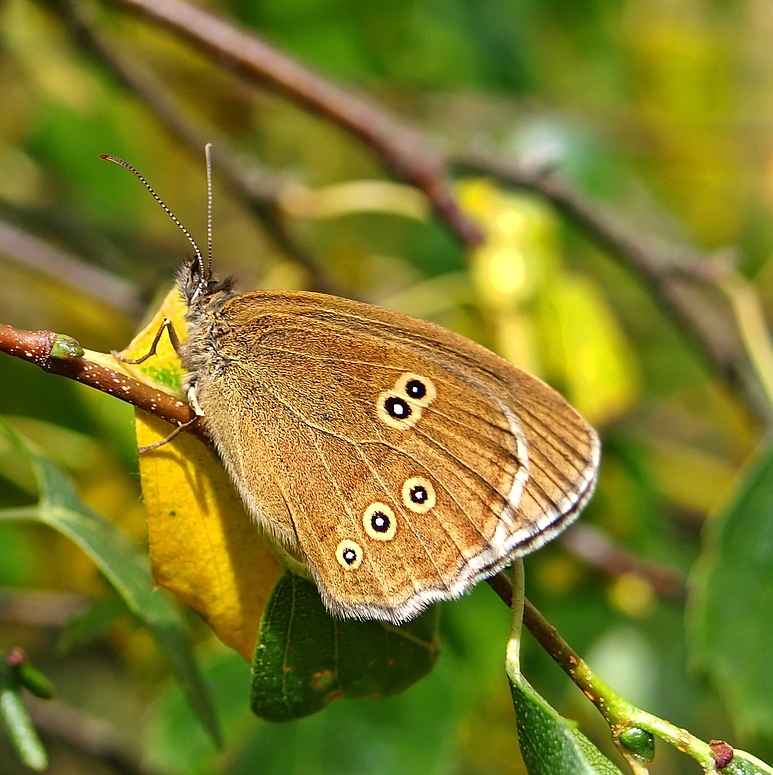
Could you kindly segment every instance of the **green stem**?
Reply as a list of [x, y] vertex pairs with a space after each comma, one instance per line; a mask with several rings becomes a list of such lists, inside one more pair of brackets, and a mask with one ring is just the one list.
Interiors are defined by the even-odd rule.
[[[698, 762], [706, 773], [716, 773], [716, 761], [710, 746], [687, 731], [640, 709], [623, 698], [594, 673], [585, 661], [567, 644], [556, 630], [529, 601], [524, 600], [523, 622], [540, 644], [559, 665], [597, 708], [609, 725], [615, 742], [636, 773], [642, 771], [641, 764], [632, 761], [630, 754], [619, 742], [620, 734], [632, 728], [641, 728], [669, 743]], [[764, 771], [773, 775], [773, 769], [743, 752], [738, 751], [735, 758], [748, 761]]]
[[[608, 686], [569, 645], [524, 595], [522, 564], [518, 563], [513, 565], [513, 584], [503, 572], [488, 579], [488, 583], [505, 604], [513, 608], [513, 625], [507, 649], [506, 669], [509, 677], [520, 677], [519, 658], [521, 638], [521, 623], [527, 627], [537, 641], [597, 708], [609, 725], [615, 743], [635, 775], [646, 775], [647, 771], [639, 758], [621, 743], [621, 735], [632, 730], [640, 729], [660, 738], [697, 761], [706, 773], [717, 773], [716, 760], [710, 745], [690, 733], [633, 705]], [[773, 775], [773, 768], [745, 751], [735, 750], [734, 761], [746, 762], [767, 775]]]
[[520, 558], [512, 563], [512, 577], [513, 581], [511, 611], [512, 609], [512, 622], [510, 634], [507, 644], [505, 667], [507, 675], [513, 685], [517, 684], [520, 679], [520, 651], [525, 595], [525, 582], [523, 562]]

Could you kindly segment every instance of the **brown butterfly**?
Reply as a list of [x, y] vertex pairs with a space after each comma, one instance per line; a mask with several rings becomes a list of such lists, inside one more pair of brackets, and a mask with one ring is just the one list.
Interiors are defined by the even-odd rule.
[[[217, 280], [191, 237], [172, 215], [194, 246], [197, 256], [183, 267], [177, 281], [187, 305], [188, 337], [180, 344], [170, 330], [185, 370], [189, 400], [211, 436], [250, 513], [260, 525], [306, 562], [328, 610], [341, 617], [405, 622], [436, 601], [455, 598], [512, 561], [549, 541], [577, 517], [595, 487], [600, 450], [597, 434], [555, 390], [477, 344], [439, 326], [381, 308], [328, 295], [303, 292], [235, 292], [231, 280]], [[135, 169], [116, 157], [105, 157], [131, 170], [156, 195]]]

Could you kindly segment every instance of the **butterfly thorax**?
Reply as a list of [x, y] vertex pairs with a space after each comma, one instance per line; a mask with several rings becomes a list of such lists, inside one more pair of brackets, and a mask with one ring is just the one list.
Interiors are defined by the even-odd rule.
[[218, 313], [228, 301], [236, 295], [231, 277], [220, 281], [210, 275], [202, 277], [199, 261], [195, 258], [184, 264], [178, 275], [177, 283], [184, 300], [189, 307], [186, 313], [187, 337], [180, 348], [180, 356], [184, 369], [188, 372], [185, 387], [195, 384], [199, 376], [207, 372], [218, 371], [224, 367], [223, 360], [217, 348], [218, 331], [221, 326]]

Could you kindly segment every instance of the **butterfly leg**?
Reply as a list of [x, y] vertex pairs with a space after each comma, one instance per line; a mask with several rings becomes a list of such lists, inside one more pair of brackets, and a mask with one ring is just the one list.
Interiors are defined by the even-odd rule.
[[189, 405], [196, 415], [192, 419], [178, 426], [165, 438], [153, 444], [137, 448], [140, 454], [156, 449], [168, 443], [182, 431], [190, 426], [205, 415], [199, 404], [195, 388], [195, 384], [191, 384], [188, 388], [187, 393]]
[[161, 440], [152, 444], [146, 446], [142, 446], [137, 449], [140, 455], [158, 448], [168, 443], [182, 431], [198, 421], [200, 415], [197, 414], [190, 420], [174, 428], [174, 429], [168, 436]]
[[188, 386], [187, 394], [189, 405], [193, 410], [197, 417], [204, 417], [204, 412], [201, 407], [198, 400], [196, 391], [195, 382]]
[[179, 353], [181, 342], [172, 322], [170, 319], [165, 317], [156, 333], [149, 349], [147, 353], [140, 357], [135, 359], [128, 358], [122, 355], [117, 350], [112, 350], [111, 353], [114, 357], [124, 363], [137, 365], [143, 362], [155, 354], [159, 342], [165, 331], [167, 332], [170, 341], [176, 353]]
[[190, 420], [177, 426], [168, 436], [161, 440], [152, 444], [138, 448], [139, 455], [150, 451], [165, 445], [178, 435], [179, 433], [187, 428], [204, 416], [204, 413], [199, 404], [196, 394], [194, 386], [190, 386], [188, 390], [188, 396], [189, 404], [196, 415]]

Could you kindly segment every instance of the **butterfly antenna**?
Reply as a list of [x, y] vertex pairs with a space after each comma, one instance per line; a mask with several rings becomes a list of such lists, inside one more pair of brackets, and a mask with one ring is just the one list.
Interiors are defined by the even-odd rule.
[[211, 271], [213, 252], [213, 190], [212, 167], [212, 143], [207, 143], [205, 146], [206, 170], [207, 174], [207, 232], [208, 258], [207, 273], [209, 277]]
[[129, 163], [119, 158], [112, 155], [100, 154], [100, 158], [110, 161], [130, 171], [145, 187], [157, 202], [184, 234], [194, 248], [201, 271], [202, 279], [210, 277], [208, 271], [205, 271], [205, 266], [203, 256], [197, 244], [190, 233], [158, 195], [144, 177]]

